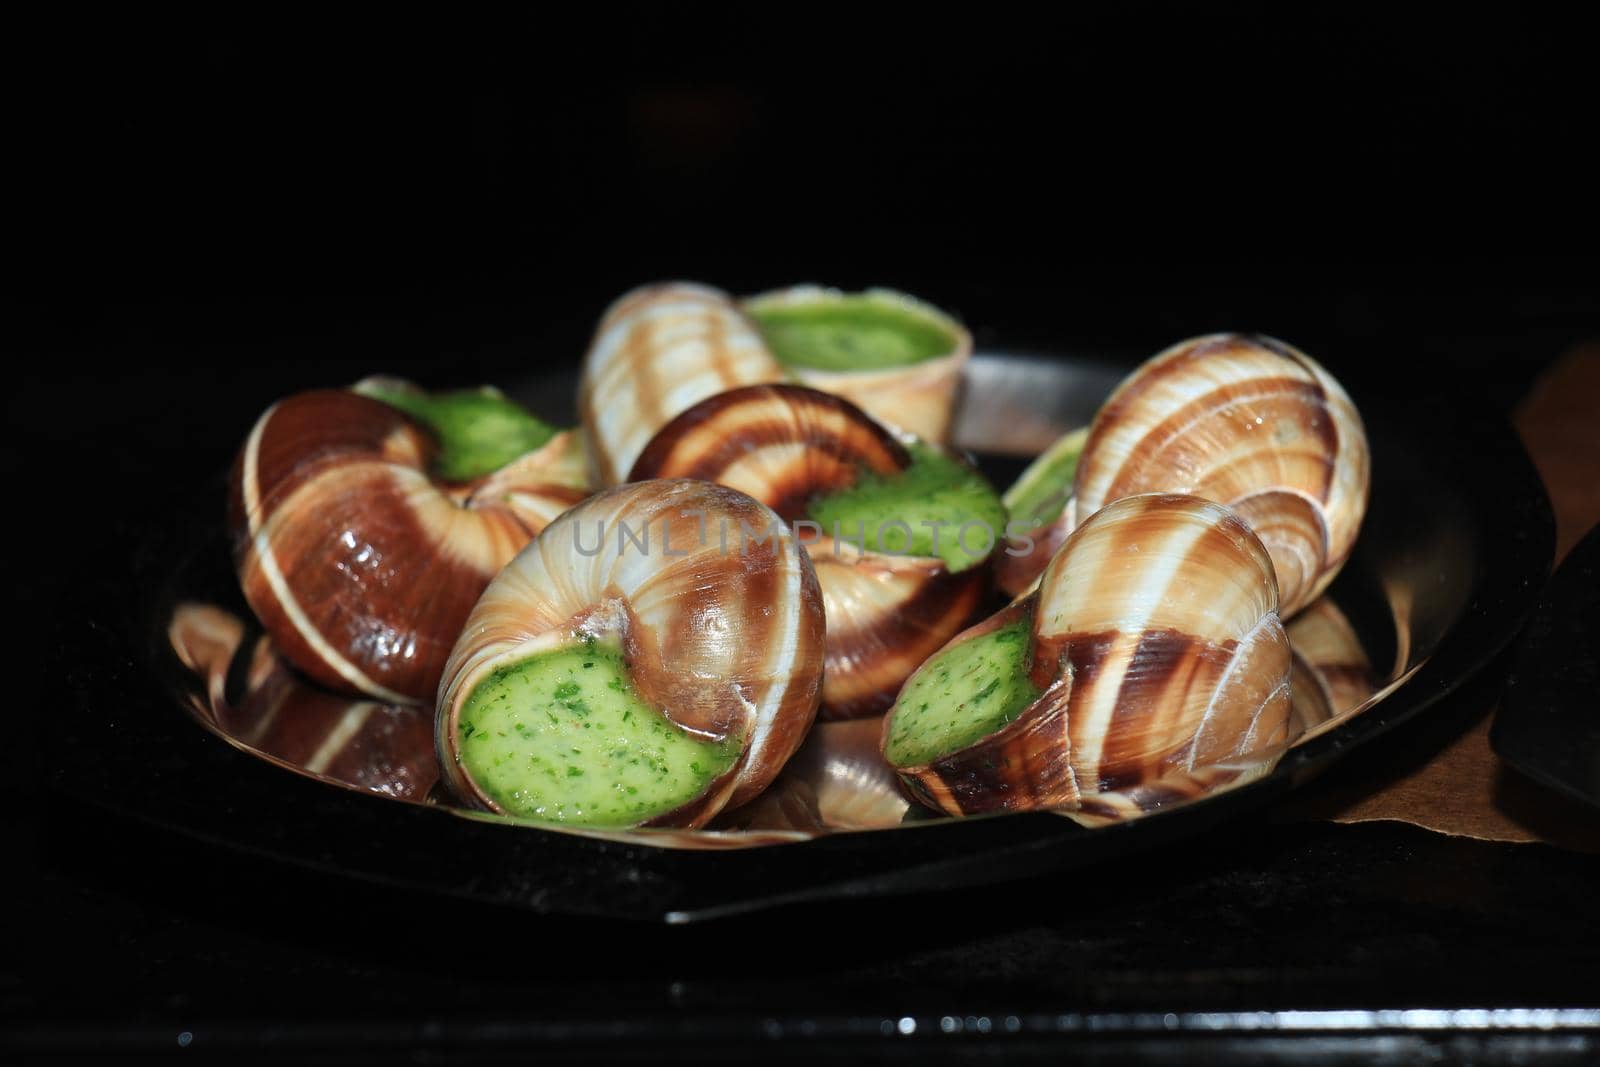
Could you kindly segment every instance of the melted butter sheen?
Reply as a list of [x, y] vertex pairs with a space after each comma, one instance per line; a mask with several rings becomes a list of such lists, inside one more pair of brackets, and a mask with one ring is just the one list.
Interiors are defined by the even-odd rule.
[[971, 745], [1015, 720], [1040, 694], [1027, 676], [1028, 623], [1018, 622], [956, 645], [937, 655], [908, 682], [897, 699], [885, 753], [890, 762], [899, 767], [919, 766]]
[[497, 670], [476, 687], [459, 714], [457, 736], [462, 762], [474, 781], [509, 814], [535, 820], [603, 827], [629, 827], [670, 811], [700, 796], [712, 781], [731, 766], [741, 747], [733, 740], [715, 742], [687, 733], [641, 699], [631, 684], [619, 650], [596, 644], [537, 655]]

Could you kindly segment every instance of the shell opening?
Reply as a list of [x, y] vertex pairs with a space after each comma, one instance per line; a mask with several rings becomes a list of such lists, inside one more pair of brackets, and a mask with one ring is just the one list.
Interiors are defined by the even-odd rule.
[[620, 644], [591, 638], [569, 646], [537, 653], [501, 666], [473, 687], [453, 725], [460, 763], [477, 788], [504, 813], [527, 819], [599, 827], [633, 826], [661, 817], [701, 797], [731, 768], [742, 750], [742, 738], [712, 739], [687, 731], [643, 698], [634, 685]]
[[820, 289], [751, 300], [744, 306], [776, 358], [786, 366], [829, 371], [871, 370], [909, 366], [952, 354], [958, 347], [961, 339], [942, 314], [900, 295], [883, 292], [846, 294]]
[[1041, 695], [1028, 676], [1029, 622], [1021, 620], [948, 647], [928, 661], [904, 686], [888, 726], [884, 750], [886, 759], [896, 767], [920, 766], [968, 746], [1011, 723]]

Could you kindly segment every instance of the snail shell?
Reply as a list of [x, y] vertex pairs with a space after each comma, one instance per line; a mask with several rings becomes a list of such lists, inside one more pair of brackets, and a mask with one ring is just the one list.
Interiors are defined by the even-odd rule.
[[1351, 552], [1366, 507], [1370, 462], [1367, 441], [1359, 415], [1341, 385], [1310, 357], [1283, 342], [1259, 336], [1216, 334], [1180, 342], [1145, 363], [1118, 387], [1095, 418], [1077, 470], [1071, 516], [1079, 522], [1120, 497], [1152, 492], [1191, 494], [1227, 505], [1257, 533], [1271, 557], [1276, 573], [1284, 618], [1289, 617], [1314, 600], [1333, 579]]
[[[1228, 509], [1193, 497], [1154, 494], [1124, 498], [1099, 511], [1073, 533], [1045, 570], [1038, 590], [957, 637], [951, 647], [1025, 619], [1031, 640], [1028, 675], [1040, 694], [1005, 725], [975, 742], [922, 765], [899, 767], [902, 779], [921, 801], [953, 815], [999, 810], [1066, 808], [1098, 818], [1124, 818], [1201, 794], [1273, 759], [1287, 743], [1290, 726], [1290, 648], [1277, 614], [1273, 567], [1259, 539]], [[886, 754], [893, 722], [906, 708], [898, 703], [885, 720], [883, 742]], [[938, 656], [920, 670], [938, 670]]]
[[[1086, 427], [1062, 436], [1035, 459], [1006, 493], [1004, 499], [1010, 521], [1023, 527], [1005, 551], [994, 558], [994, 570], [997, 586], [1010, 597], [1020, 596], [1029, 590], [1064, 542], [1072, 527], [1072, 498], [1074, 475], [1088, 432]], [[1053, 509], [1055, 517], [1046, 517]]]
[[[641, 698], [677, 727], [701, 738], [742, 738], [738, 757], [693, 800], [643, 821], [648, 825], [699, 827], [720, 811], [745, 803], [768, 785], [801, 743], [814, 718], [821, 686], [824, 615], [815, 575], [802, 549], [769, 509], [738, 491], [694, 480], [658, 480], [615, 487], [568, 511], [547, 528], [495, 578], [476, 605], [451, 656], [440, 688], [436, 738], [446, 782], [462, 800], [490, 811], [507, 810], [475, 778], [462, 757], [458, 727], [463, 708], [478, 685], [496, 671], [539, 653], [595, 638], [619, 640], [630, 679]], [[725, 545], [711, 532], [719, 528], [771, 532], [765, 540]], [[649, 538], [643, 550], [620, 534], [622, 525]]]
[[786, 375], [754, 327], [725, 292], [693, 283], [677, 282], [641, 287], [621, 297], [604, 313], [582, 368], [578, 407], [585, 431], [591, 483], [601, 488], [623, 482], [650, 437], [672, 418], [703, 399], [738, 386], [781, 380]]
[[[881, 368], [835, 370], [793, 365], [787, 367], [795, 379], [806, 386], [844, 397], [880, 421], [929, 441], [942, 442], [948, 438], [954, 406], [964, 367], [973, 350], [971, 334], [958, 320], [929, 304], [894, 290], [872, 289], [860, 296], [864, 299], [908, 312], [940, 326], [950, 337], [949, 351], [906, 365]], [[825, 305], [851, 298], [838, 290], [814, 285], [800, 285], [747, 298], [742, 307], [754, 314], [771, 308]]]
[[[911, 455], [895, 436], [846, 399], [794, 384], [746, 386], [705, 400], [666, 425], [645, 448], [629, 476], [633, 479], [692, 477], [731, 486], [771, 507], [785, 522], [800, 519], [811, 497], [853, 485], [861, 468], [888, 475], [907, 468]], [[826, 604], [827, 634], [822, 718], [853, 718], [883, 712], [907, 676], [972, 618], [984, 590], [981, 566], [952, 574], [941, 559], [863, 550], [820, 529], [806, 543]]]
[[587, 495], [569, 481], [574, 434], [563, 433], [476, 483], [446, 485], [428, 474], [438, 444], [421, 425], [388, 404], [345, 390], [317, 390], [292, 396], [275, 404], [257, 421], [233, 467], [228, 510], [236, 567], [245, 597], [283, 656], [321, 685], [367, 694], [385, 703], [418, 703], [430, 699], [462, 623], [489, 579], [551, 518]]

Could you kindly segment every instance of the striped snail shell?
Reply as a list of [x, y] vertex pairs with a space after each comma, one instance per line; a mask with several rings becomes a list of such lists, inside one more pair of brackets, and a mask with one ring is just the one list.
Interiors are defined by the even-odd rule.
[[[762, 327], [769, 347], [799, 383], [844, 397], [876, 419], [929, 441], [941, 442], [947, 439], [963, 369], [973, 350], [971, 334], [958, 320], [929, 304], [891, 289], [873, 289], [857, 295], [815, 285], [801, 285], [749, 297], [741, 306]], [[793, 354], [784, 342], [786, 320], [790, 320], [822, 344], [826, 358], [819, 364], [803, 343]], [[887, 346], [875, 363], [869, 353]]]
[[[743, 804], [767, 786], [801, 743], [815, 716], [821, 685], [824, 616], [817, 580], [805, 553], [768, 508], [738, 491], [695, 480], [659, 480], [615, 487], [570, 510], [547, 527], [492, 582], [474, 608], [446, 668], [439, 695], [436, 736], [444, 778], [456, 796], [482, 809], [547, 821], [590, 826], [701, 826], [720, 811]], [[725, 542], [716, 532], [728, 529], [766, 535]]]
[[1357, 411], [1341, 385], [1309, 356], [1282, 342], [1259, 336], [1216, 334], [1180, 342], [1152, 358], [1125, 380], [1097, 413], [1078, 464], [1071, 513], [1078, 522], [1120, 497], [1151, 492], [1193, 494], [1228, 506], [1255, 531], [1267, 549], [1275, 569], [1285, 619], [1306, 606], [1333, 580], [1352, 550], [1367, 502], [1370, 461], [1366, 436]]
[[[947, 814], [1059, 808], [1102, 819], [1126, 818], [1198, 795], [1271, 762], [1290, 738], [1290, 648], [1276, 611], [1276, 589], [1271, 561], [1258, 538], [1228, 509], [1194, 497], [1156, 494], [1124, 498], [1102, 509], [1074, 531], [1046, 569], [1037, 591], [959, 636], [910, 678], [884, 723], [884, 754], [916, 797]], [[992, 704], [996, 693], [1009, 696], [1006, 707]]]
[[233, 466], [228, 508], [236, 568], [245, 597], [284, 657], [318, 683], [393, 704], [426, 702], [434, 694], [445, 660], [473, 603], [491, 578], [548, 520], [587, 495], [572, 482], [574, 434], [557, 433], [539, 447], [478, 480], [448, 483], [431, 473], [440, 443], [422, 424], [388, 404], [348, 390], [328, 389], [296, 394], [273, 405], [257, 421]]
[[672, 418], [703, 399], [738, 386], [781, 380], [785, 375], [758, 332], [725, 292], [686, 281], [643, 286], [622, 296], [605, 311], [584, 361], [580, 380], [579, 411], [586, 434], [591, 483], [600, 488], [622, 483], [649, 438]]
[[[854, 485], [863, 471], [888, 476], [904, 471], [913, 461], [905, 443], [846, 399], [802, 386], [780, 384], [750, 386], [719, 394], [682, 413], [651, 440], [631, 472], [631, 479], [692, 477], [733, 487], [771, 507], [786, 521], [805, 520], [812, 499]], [[972, 567], [954, 574], [942, 558], [874, 551], [850, 540], [851, 526], [840, 536], [818, 523], [805, 543], [821, 587], [827, 618], [827, 665], [824, 680], [822, 718], [853, 718], [883, 712], [906, 677], [971, 619], [984, 589], [983, 567]]]

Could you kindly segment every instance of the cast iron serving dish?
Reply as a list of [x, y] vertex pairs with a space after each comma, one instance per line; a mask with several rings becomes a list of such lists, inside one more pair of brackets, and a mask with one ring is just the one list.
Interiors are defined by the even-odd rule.
[[[436, 785], [431, 708], [405, 709], [320, 690], [272, 660], [238, 590], [220, 514], [221, 482], [186, 490], [118, 551], [125, 555], [101, 583], [86, 582], [57, 645], [51, 674], [67, 682], [59, 729], [71, 758], [49, 768], [52, 784], [72, 797], [218, 844], [380, 883], [550, 912], [683, 923], [780, 905], [937, 890], [1062, 871], [1186, 837], [1248, 809], [1270, 805], [1347, 752], [1424, 710], [1465, 681], [1516, 633], [1548, 575], [1554, 523], [1539, 479], [1509, 427], [1455, 415], [1424, 419], [1405, 407], [1358, 396], [1372, 451], [1370, 507], [1349, 561], [1323, 597], [1288, 623], [1295, 653], [1294, 706], [1315, 725], [1266, 773], [1138, 818], [1101, 825], [1044, 812], [951, 818], [910, 802], [878, 757], [876, 719], [821, 722], [766, 795], [701, 830], [567, 831], [465, 810]], [[1086, 424], [1122, 375], [1122, 367], [1091, 355], [1043, 356], [980, 350], [967, 360], [952, 436], [1002, 486], [1059, 435]], [[549, 376], [507, 391], [543, 417], [570, 417], [574, 379]]]

